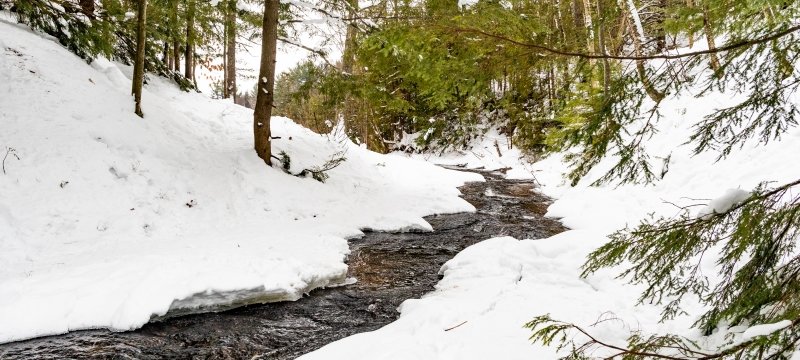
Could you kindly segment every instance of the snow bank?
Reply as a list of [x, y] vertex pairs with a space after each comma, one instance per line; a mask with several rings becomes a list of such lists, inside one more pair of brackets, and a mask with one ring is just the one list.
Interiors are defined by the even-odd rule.
[[282, 117], [272, 119], [275, 154], [284, 151], [291, 156], [294, 172], [323, 163], [342, 150], [348, 160], [330, 172], [327, 183], [295, 177], [265, 166], [252, 149], [252, 111], [227, 102], [213, 101], [202, 95], [184, 93], [165, 80], [150, 76], [143, 95], [144, 119], [134, 116], [130, 87], [131, 68], [101, 59], [88, 65], [55, 43], [14, 24], [0, 21], [0, 158], [10, 146], [20, 158], [8, 157], [0, 179], [0, 343], [85, 328], [133, 329], [171, 309], [179, 312], [215, 309], [257, 301], [294, 300], [316, 287], [334, 285], [344, 280], [346, 272], [347, 237], [358, 236], [361, 229], [430, 229], [423, 215], [475, 210], [459, 196], [456, 186], [480, 176], [444, 170], [427, 163], [369, 152], [349, 142], [311, 132]]
[[792, 321], [788, 320], [783, 320], [778, 322], [770, 324], [764, 324], [752, 326], [748, 328], [742, 333], [740, 341], [744, 342], [752, 339], [756, 337], [768, 335], [792, 325]]
[[[505, 359], [552, 359], [566, 354], [556, 354], [556, 348], [529, 343], [530, 331], [521, 327], [535, 316], [549, 314], [552, 318], [580, 325], [605, 342], [623, 347], [630, 332], [639, 330], [646, 334], [674, 333], [696, 339], [701, 346], [713, 349], [727, 341], [742, 341], [751, 336], [767, 334], [786, 326], [786, 322], [752, 327], [722, 328], [707, 338], [690, 327], [703, 311], [702, 305], [688, 300], [683, 308], [689, 314], [660, 324], [660, 307], [636, 304], [642, 289], [614, 278], [622, 269], [604, 269], [582, 280], [579, 275], [587, 254], [607, 241], [606, 235], [627, 225], [634, 226], [647, 216], [672, 216], [679, 212], [678, 206], [697, 206], [699, 216], [724, 211], [741, 202], [762, 180], [780, 184], [800, 178], [800, 167], [796, 166], [796, 154], [800, 154], [800, 129], [795, 128], [767, 146], [746, 145], [718, 163], [714, 152], [691, 156], [691, 146], [684, 145], [693, 125], [714, 109], [732, 105], [736, 99], [727, 94], [711, 93], [699, 99], [688, 94], [664, 100], [660, 108], [663, 115], [655, 136], [645, 143], [654, 161], [669, 158], [667, 177], [653, 185], [588, 186], [614, 164], [615, 158], [605, 159], [575, 187], [568, 186], [562, 175], [567, 170], [559, 154], [530, 165], [518, 160], [518, 156], [496, 156], [494, 145], [497, 134], [492, 134], [474, 147], [475, 153], [448, 154], [442, 157], [427, 157], [432, 162], [457, 163], [494, 168], [511, 166], [517, 174], [532, 174], [542, 184], [541, 191], [558, 199], [549, 208], [547, 215], [560, 218], [571, 230], [547, 239], [518, 241], [510, 238], [491, 239], [466, 249], [443, 267], [444, 277], [432, 294], [402, 303], [400, 320], [374, 332], [357, 335], [329, 345], [302, 359], [484, 359], [501, 357]], [[714, 255], [707, 253], [703, 260], [703, 274], [716, 274]], [[597, 350], [591, 354], [600, 358], [611, 354]], [[598, 319], [618, 319], [596, 323]], [[795, 93], [793, 101], [800, 102]]]
[[[464, 250], [442, 267], [444, 278], [436, 285], [436, 290], [420, 299], [407, 300], [399, 307], [402, 314], [399, 320], [373, 332], [355, 335], [333, 343], [301, 358], [305, 360], [328, 359], [501, 359], [556, 359], [555, 348], [531, 346], [527, 339], [531, 333], [522, 325], [535, 316], [547, 313], [561, 319], [579, 321], [588, 318], [595, 319], [609, 308], [617, 308], [622, 304], [613, 296], [592, 296], [592, 286], [602, 286], [604, 290], [621, 291], [622, 287], [587, 283], [570, 272], [560, 272], [559, 268], [579, 266], [581, 259], [568, 257], [572, 252], [570, 238], [559, 234], [548, 241], [525, 240], [521, 241], [508, 237], [489, 239]], [[599, 330], [606, 341], [621, 341], [619, 333], [605, 332], [611, 326], [599, 326]]]

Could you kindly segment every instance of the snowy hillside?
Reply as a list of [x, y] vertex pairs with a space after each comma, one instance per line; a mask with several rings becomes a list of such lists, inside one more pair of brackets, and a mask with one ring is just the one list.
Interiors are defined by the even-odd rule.
[[[661, 307], [636, 304], [642, 289], [615, 278], [623, 268], [605, 269], [582, 280], [579, 275], [588, 253], [607, 242], [607, 235], [628, 225], [634, 226], [649, 215], [673, 217], [684, 206], [707, 203], [712, 206], [730, 205], [731, 195], [753, 190], [761, 181], [774, 181], [774, 186], [799, 178], [800, 129], [795, 128], [765, 147], [750, 143], [718, 163], [714, 151], [692, 157], [691, 146], [685, 144], [693, 125], [714, 109], [733, 105], [737, 99], [729, 94], [711, 93], [701, 98], [686, 95], [668, 98], [661, 104], [662, 116], [656, 135], [645, 146], [655, 160], [670, 158], [666, 177], [652, 185], [589, 186], [615, 163], [615, 159], [608, 157], [574, 188], [567, 185], [562, 176], [567, 170], [562, 155], [555, 155], [533, 164], [526, 163], [515, 149], [508, 152], [506, 137], [491, 133], [470, 152], [448, 154], [440, 158], [415, 155], [436, 162], [498, 169], [511, 166], [509, 176], [536, 179], [545, 193], [557, 199], [549, 208], [548, 215], [559, 218], [571, 230], [547, 239], [531, 240], [504, 238], [490, 239], [464, 250], [442, 268], [443, 277], [434, 293], [402, 303], [400, 320], [375, 332], [356, 335], [331, 344], [302, 358], [307, 359], [551, 359], [566, 355], [556, 352], [556, 346], [533, 345], [528, 339], [532, 333], [522, 326], [535, 316], [549, 314], [555, 319], [583, 326], [605, 343], [624, 347], [631, 332], [641, 331], [643, 335], [671, 333], [689, 337], [711, 353], [731, 334], [736, 341], [761, 328], [756, 326], [728, 328], [723, 327], [707, 338], [690, 328], [703, 310], [698, 303], [688, 300], [684, 307], [688, 314], [664, 323], [659, 323]], [[702, 272], [710, 276], [717, 273], [715, 254], [705, 254]], [[605, 349], [592, 354], [600, 358], [612, 355]], [[495, 140], [504, 153], [498, 157]], [[800, 103], [800, 96], [794, 94], [793, 102]], [[619, 321], [597, 321], [617, 317]]]
[[226, 102], [214, 101], [203, 95], [184, 93], [165, 80], [151, 76], [143, 94], [144, 119], [134, 116], [129, 67], [100, 59], [88, 65], [55, 42], [9, 22], [0, 23], [0, 158], [6, 155], [0, 187], [0, 343], [85, 328], [133, 329], [173, 308], [194, 311], [203, 306], [299, 298], [313, 288], [345, 282], [347, 237], [358, 236], [362, 228], [431, 230], [422, 215], [475, 210], [460, 197], [456, 187], [469, 180], [481, 180], [477, 175], [448, 171], [426, 163], [373, 153], [340, 138], [315, 134], [283, 118], [273, 118], [274, 153], [286, 152], [291, 157], [293, 173], [323, 163], [342, 150], [348, 160], [330, 172], [327, 183], [291, 176], [276, 168], [267, 168], [252, 149], [252, 111]]

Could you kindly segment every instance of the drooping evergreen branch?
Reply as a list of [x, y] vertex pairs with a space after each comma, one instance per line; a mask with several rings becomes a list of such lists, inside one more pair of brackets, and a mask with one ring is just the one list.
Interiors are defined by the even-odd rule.
[[702, 222], [709, 220], [709, 217], [716, 217], [723, 218], [754, 202], [763, 201], [778, 194], [784, 193], [791, 188], [800, 186], [800, 179], [787, 183], [761, 194], [755, 194], [740, 202], [734, 205], [729, 209], [723, 212], [716, 212], [700, 217], [684, 219], [686, 221], [665, 223], [665, 226], [649, 229], [638, 229], [633, 231], [632, 234], [638, 236], [645, 236], [657, 233], [667, 232], [682, 228], [694, 226]]
[[[656, 335], [644, 336], [638, 333], [631, 335], [628, 339], [628, 344], [622, 346], [609, 343], [600, 339], [590, 331], [573, 323], [556, 320], [547, 315], [537, 317], [524, 325], [533, 331], [530, 340], [548, 345], [556, 342], [559, 350], [568, 350], [567, 355], [560, 358], [570, 360], [587, 359], [589, 354], [600, 348], [615, 351], [612, 355], [601, 357], [605, 359], [624, 359], [628, 360], [647, 359], [688, 360], [712, 360], [757, 355], [765, 359], [776, 358], [791, 351], [797, 346], [800, 335], [797, 330], [800, 323], [800, 318], [794, 318], [789, 325], [773, 333], [757, 336], [747, 340], [725, 346], [715, 352], [701, 351], [698, 345], [690, 339], [673, 335]], [[785, 344], [777, 346], [771, 344], [775, 339], [787, 336]], [[570, 332], [582, 335], [586, 340], [578, 341]]]
[[[634, 229], [624, 229], [610, 236], [611, 241], [590, 254], [583, 268], [582, 276], [588, 276], [598, 270], [626, 263], [630, 265], [618, 277], [645, 286], [638, 302], [662, 305], [662, 321], [683, 313], [681, 306], [686, 295], [694, 295], [708, 310], [693, 324], [707, 335], [723, 321], [731, 325], [771, 324], [791, 318], [790, 324], [771, 333], [734, 343], [729, 342], [712, 351], [703, 350], [692, 340], [672, 334], [644, 336], [637, 332], [629, 336], [627, 345], [621, 346], [602, 341], [580, 326], [555, 320], [546, 315], [537, 317], [525, 326], [534, 331], [531, 339], [544, 345], [557, 344], [559, 350], [569, 351], [562, 359], [586, 359], [594, 349], [602, 348], [615, 351], [608, 359], [738, 359], [743, 358], [782, 359], [796, 349], [800, 340], [800, 257], [796, 250], [800, 234], [800, 195], [793, 191], [800, 183], [799, 179], [772, 188], [762, 183], [747, 197], [737, 202], [719, 203], [694, 215], [687, 207], [675, 218], [662, 218], [644, 221]], [[702, 272], [705, 257], [713, 252], [719, 254], [715, 262], [717, 278], [710, 278]], [[569, 333], [574, 331], [588, 339], [579, 341]]]
[[633, 60], [655, 60], [662, 59], [667, 60], [684, 58], [725, 52], [737, 49], [770, 42], [784, 37], [800, 30], [800, 25], [796, 25], [759, 38], [739, 41], [711, 49], [678, 54], [660, 54], [637, 56], [593, 53], [568, 51], [513, 39], [507, 36], [475, 28], [457, 27], [447, 27], [448, 30], [458, 33], [469, 33], [476, 34], [499, 40], [523, 47], [536, 49], [554, 55], [590, 59]]
[[[700, 319], [696, 325], [708, 332], [724, 320], [736, 324], [744, 321], [769, 322], [785, 316], [793, 317], [800, 312], [800, 257], [794, 253], [800, 233], [800, 196], [790, 191], [800, 185], [799, 179], [769, 190], [762, 184], [748, 197], [726, 209], [695, 215], [685, 210], [676, 218], [663, 218], [643, 222], [634, 229], [625, 229], [610, 235], [611, 241], [590, 254], [583, 268], [583, 277], [603, 268], [620, 265], [623, 261], [632, 264], [618, 276], [645, 287], [638, 301], [663, 304], [662, 319], [666, 320], [682, 313], [681, 306], [684, 297], [689, 294], [696, 295], [709, 309]], [[720, 278], [712, 281], [700, 271], [704, 255], [712, 250], [720, 254], [716, 262]], [[764, 307], [777, 307], [775, 311], [763, 312]]]

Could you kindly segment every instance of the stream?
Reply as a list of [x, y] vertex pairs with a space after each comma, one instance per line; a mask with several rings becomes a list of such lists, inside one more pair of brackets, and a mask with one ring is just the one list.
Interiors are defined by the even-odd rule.
[[299, 301], [252, 305], [222, 312], [181, 316], [150, 323], [138, 330], [127, 332], [113, 332], [106, 330], [87, 330], [0, 345], [0, 359], [63, 359], [68, 358], [131, 359], [293, 359], [347, 336], [377, 329], [397, 319], [399, 315], [396, 309], [406, 299], [419, 297], [433, 290], [439, 279], [438, 272], [442, 265], [466, 247], [491, 237], [505, 235], [520, 239], [549, 237], [566, 229], [556, 220], [543, 217], [551, 199], [533, 191], [534, 185], [531, 181], [509, 180], [498, 173], [471, 170], [480, 173], [486, 178], [486, 182], [469, 183], [460, 188], [464, 198], [477, 208], [477, 212], [426, 217], [435, 230], [429, 233], [401, 233], [367, 232], [363, 237], [350, 240], [349, 275], [359, 280], [353, 285], [315, 290]]

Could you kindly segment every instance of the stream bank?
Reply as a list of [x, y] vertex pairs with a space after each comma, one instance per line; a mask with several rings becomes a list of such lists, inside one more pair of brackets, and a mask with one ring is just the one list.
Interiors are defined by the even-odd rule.
[[433, 216], [425, 218], [435, 230], [429, 233], [395, 233], [367, 232], [363, 237], [350, 240], [349, 275], [359, 280], [354, 284], [341, 287], [315, 290], [299, 301], [246, 306], [228, 311], [182, 316], [151, 323], [135, 331], [118, 333], [105, 330], [88, 330], [0, 345], [0, 359], [54, 359], [77, 358], [142, 359], [179, 358], [210, 359], [293, 359], [349, 335], [374, 330], [394, 321], [399, 315], [396, 309], [406, 299], [419, 297], [433, 290], [438, 280], [438, 270], [447, 261], [468, 246], [495, 236], [511, 236], [519, 239], [548, 237], [566, 230], [558, 221], [543, 217], [551, 200], [535, 191], [531, 181], [505, 179], [502, 174], [477, 171], [485, 177], [486, 181], [467, 184], [460, 188], [464, 198], [476, 207], [477, 212]]

